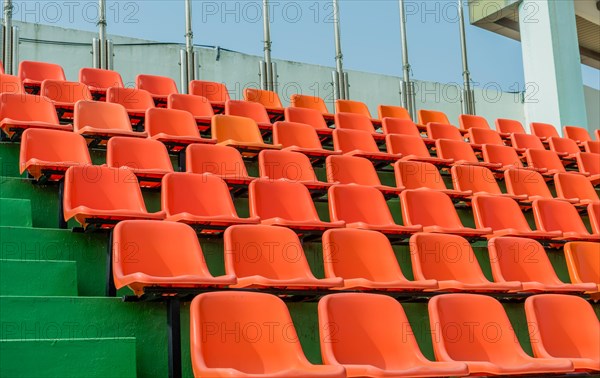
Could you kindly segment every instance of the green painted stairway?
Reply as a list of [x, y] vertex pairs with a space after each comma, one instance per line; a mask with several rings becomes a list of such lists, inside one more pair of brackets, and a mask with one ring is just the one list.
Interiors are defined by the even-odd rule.
[[[0, 142], [0, 377], [164, 377], [168, 375], [167, 341], [167, 315], [165, 303], [152, 302], [124, 302], [120, 296], [131, 293], [123, 289], [117, 298], [104, 298], [107, 233], [80, 233], [58, 229], [58, 189], [56, 185], [37, 186], [18, 172], [19, 145]], [[317, 304], [313, 302], [289, 302], [288, 305], [306, 355], [314, 363], [321, 363], [317, 322]], [[405, 302], [404, 306], [420, 346], [427, 357], [433, 359], [426, 302]], [[510, 302], [504, 304], [525, 351], [531, 353], [522, 303]], [[181, 314], [182, 354], [183, 376], [192, 377], [189, 349], [189, 303], [183, 302]], [[216, 275], [224, 273], [222, 243], [217, 240], [201, 241], [210, 271]], [[323, 277], [321, 247], [318, 242], [305, 245], [306, 255], [316, 277]], [[398, 259], [407, 277], [413, 278], [407, 246], [394, 246]], [[550, 257], [561, 279], [568, 281], [564, 258], [559, 251], [551, 251]], [[160, 194], [155, 191], [144, 192], [149, 211], [157, 211], [160, 205]], [[478, 246], [476, 252], [486, 275], [491, 278], [486, 249]], [[235, 199], [241, 217], [247, 215], [247, 199]], [[401, 221], [398, 200], [388, 202], [397, 221]], [[460, 210], [466, 225], [473, 225], [471, 211]], [[328, 219], [326, 203], [319, 203], [317, 207], [322, 218]], [[103, 152], [92, 151], [95, 163], [103, 163]], [[385, 183], [394, 182], [389, 174], [381, 174]], [[250, 175], [257, 173], [255, 167], [249, 167]], [[600, 315], [600, 306], [596, 304], [595, 309]], [[316, 172], [322, 177], [323, 170]]]

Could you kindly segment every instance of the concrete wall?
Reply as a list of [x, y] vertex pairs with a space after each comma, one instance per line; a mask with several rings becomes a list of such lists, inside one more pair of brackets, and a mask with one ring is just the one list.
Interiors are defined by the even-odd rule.
[[[20, 27], [22, 40], [20, 47], [20, 59], [47, 61], [62, 64], [69, 80], [77, 80], [79, 68], [91, 65], [91, 40], [97, 34], [88, 32], [43, 25], [16, 22]], [[172, 77], [179, 83], [179, 51], [182, 46], [175, 44], [155, 44], [151, 41], [115, 36], [111, 36], [115, 44], [115, 70], [121, 73], [126, 84], [133, 86], [137, 73], [157, 74]], [[262, 58], [230, 51], [202, 48], [200, 52], [201, 78], [208, 80], [223, 82], [227, 84], [233, 98], [241, 98], [243, 89], [249, 86], [258, 87], [258, 63]], [[333, 111], [333, 93], [331, 83], [331, 72], [334, 68], [288, 61], [276, 60], [279, 77], [279, 95], [286, 106], [292, 93], [301, 93], [323, 97]], [[351, 99], [366, 102], [373, 115], [377, 114], [377, 104], [400, 104], [399, 77], [363, 72], [349, 71]], [[512, 118], [524, 122], [524, 108], [520, 94], [513, 94], [499, 91], [495, 86], [475, 89], [477, 113], [487, 118], [491, 125], [496, 118]], [[417, 81], [417, 108], [422, 109], [433, 109], [445, 112], [452, 122], [458, 123], [458, 117], [461, 112], [460, 87], [457, 83], [446, 84]], [[600, 123], [600, 113], [597, 106], [600, 99], [600, 91], [585, 87], [590, 129], [597, 128]], [[29, 40], [62, 41], [76, 44], [61, 44], [35, 43]]]

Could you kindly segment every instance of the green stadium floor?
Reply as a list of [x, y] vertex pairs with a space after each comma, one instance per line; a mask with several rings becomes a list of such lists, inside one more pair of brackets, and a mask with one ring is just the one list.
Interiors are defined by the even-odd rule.
[[[168, 376], [167, 313], [165, 304], [156, 302], [124, 302], [121, 297], [132, 293], [128, 290], [121, 290], [117, 298], [104, 298], [107, 233], [80, 233], [58, 229], [58, 187], [54, 185], [36, 185], [18, 173], [19, 145], [0, 142], [0, 377], [163, 377]], [[304, 351], [311, 362], [321, 363], [317, 319], [317, 302], [289, 302], [288, 305]], [[434, 360], [426, 302], [402, 302], [419, 344], [426, 357]], [[512, 301], [504, 303], [523, 348], [531, 354], [522, 302]], [[192, 377], [189, 347], [189, 302], [183, 302], [181, 310], [182, 360], [183, 376]], [[214, 239], [201, 241], [210, 271], [215, 275], [224, 273], [222, 242]], [[305, 253], [316, 277], [324, 277], [320, 243], [305, 244]], [[569, 279], [563, 253], [553, 249], [549, 255], [559, 277], [567, 283]], [[406, 276], [412, 278], [408, 246], [394, 246], [397, 258]], [[474, 249], [487, 277], [492, 279], [485, 245], [481, 243]], [[157, 211], [161, 203], [158, 191], [146, 191], [144, 195], [149, 211]], [[240, 198], [235, 200], [240, 216], [247, 216], [247, 199]], [[388, 202], [396, 221], [402, 222], [397, 199]], [[473, 226], [471, 210], [461, 209], [460, 214], [466, 226]], [[326, 202], [316, 205], [323, 220], [328, 219]], [[393, 185], [392, 174], [382, 174], [382, 182]], [[103, 163], [103, 153], [93, 152], [95, 163]], [[251, 166], [248, 172], [255, 176], [256, 168]], [[597, 302], [594, 307], [600, 317], [600, 306]], [[323, 178], [323, 170], [316, 172]], [[529, 221], [533, 224], [532, 216], [528, 214]], [[76, 225], [70, 221], [69, 228]]]

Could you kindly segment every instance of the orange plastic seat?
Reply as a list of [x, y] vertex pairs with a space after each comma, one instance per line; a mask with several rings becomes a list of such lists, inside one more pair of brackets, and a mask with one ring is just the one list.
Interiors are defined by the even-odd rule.
[[21, 81], [18, 76], [8, 75], [0, 72], [0, 93], [24, 94], [25, 92]]
[[469, 191], [476, 195], [490, 195], [507, 197], [519, 200], [524, 200], [528, 198], [525, 194], [503, 193], [500, 188], [492, 171], [484, 167], [474, 166], [458, 165], [451, 168], [451, 175], [454, 189], [458, 191]]
[[136, 76], [136, 88], [149, 92], [153, 98], [157, 106], [160, 104], [165, 105], [170, 94], [175, 94], [179, 93], [175, 81], [169, 77], [143, 74], [141, 74]]
[[431, 122], [427, 124], [427, 133], [428, 137], [434, 140], [443, 139], [453, 140], [458, 141], [464, 141], [462, 134], [459, 129], [452, 125], [440, 123]]
[[64, 218], [67, 222], [72, 217], [86, 229], [95, 228], [111, 228], [121, 220], [134, 219], [162, 220], [165, 215], [164, 210], [152, 214], [147, 211], [137, 179], [133, 172], [128, 169], [118, 169], [100, 166], [72, 166], [66, 171], [63, 204]]
[[313, 164], [321, 162], [328, 156], [341, 154], [341, 152], [328, 150], [323, 149], [317, 130], [308, 124], [294, 122], [280, 121], [273, 124], [273, 143], [282, 145], [283, 149], [291, 151], [300, 152], [310, 157]]
[[[379, 120], [374, 120], [366, 104], [362, 102], [358, 101], [339, 99], [335, 101], [335, 107], [336, 113], [352, 113], [361, 115], [370, 119], [371, 120], [377, 121]], [[337, 121], [336, 126], [337, 128]]]
[[[262, 293], [231, 291], [222, 291], [202, 294], [194, 299], [190, 306], [190, 350], [193, 374], [197, 377], [274, 377], [307, 378], [311, 377], [334, 378], [346, 378], [344, 368], [337, 366], [313, 365], [306, 359], [286, 304], [279, 298], [273, 295]], [[246, 333], [235, 333], [239, 337], [223, 336], [231, 330], [251, 330], [251, 337], [241, 336]]]
[[166, 220], [189, 224], [203, 233], [211, 234], [220, 233], [231, 225], [242, 224], [254, 224], [259, 223], [259, 219], [254, 216], [247, 218], [240, 218], [235, 208], [226, 183], [220, 177], [210, 174], [176, 173], [166, 174], [162, 180], [161, 203], [162, 207], [166, 214]]
[[514, 330], [503, 306], [498, 300], [490, 296], [473, 294], [448, 294], [434, 297], [429, 301], [428, 308], [430, 323], [433, 335], [433, 347], [437, 361], [458, 361], [467, 363], [470, 375], [526, 375], [547, 376], [553, 374], [568, 373], [574, 370], [573, 364], [567, 359], [534, 358], [525, 353], [519, 342]]
[[272, 123], [265, 107], [261, 103], [235, 100], [230, 100], [225, 103], [225, 114], [233, 116], [246, 117], [254, 120], [261, 131], [263, 136], [272, 134]]
[[518, 196], [525, 196], [530, 202], [536, 199], [549, 198], [553, 198], [553, 196], [549, 189], [543, 176], [539, 173], [534, 171], [521, 169], [509, 169], [503, 172], [506, 186], [508, 193]]
[[367, 159], [355, 156], [329, 156], [326, 161], [326, 166], [327, 180], [329, 183], [354, 184], [373, 187], [381, 191], [386, 197], [393, 198], [397, 196], [405, 188], [401, 186], [394, 187], [382, 185], [379, 177], [372, 163]]
[[7, 93], [2, 93], [0, 96], [0, 128], [11, 140], [15, 141], [19, 140], [23, 131], [30, 128], [50, 129], [68, 131], [72, 131], [72, 125], [60, 125], [55, 108], [51, 102], [42, 100], [40, 97], [32, 95]]
[[[382, 119], [382, 130], [384, 134], [393, 134], [408, 135], [412, 136], [421, 137], [421, 132], [416, 124], [409, 118], [391, 118], [387, 117]], [[432, 144], [435, 142], [431, 139], [427, 138], [423, 138], [422, 140], [428, 144]]]
[[281, 149], [281, 145], [275, 145], [265, 144], [258, 127], [255, 121], [249, 118], [236, 116], [220, 115], [215, 115], [212, 120], [211, 128], [212, 136], [220, 145], [226, 145], [234, 147], [248, 155], [255, 156], [260, 150], [267, 149]]
[[419, 233], [412, 236], [409, 243], [414, 277], [418, 280], [433, 279], [438, 281], [438, 290], [447, 291], [462, 291], [495, 292], [517, 291], [521, 290], [521, 283], [516, 281], [510, 282], [493, 282], [488, 280], [483, 273], [471, 246], [467, 240], [460, 236], [428, 233]]
[[533, 122], [530, 124], [531, 132], [532, 134], [538, 137], [542, 140], [546, 140], [551, 137], [560, 137], [557, 129], [553, 125], [545, 123]]
[[584, 141], [583, 144], [585, 152], [592, 153], [600, 154], [600, 141]]
[[333, 132], [333, 140], [334, 150], [339, 151], [346, 155], [357, 156], [366, 158], [372, 161], [377, 168], [382, 168], [402, 158], [402, 155], [383, 152], [380, 151], [371, 133], [361, 130], [351, 130], [335, 129]]
[[459, 117], [459, 128], [463, 130], [469, 130], [475, 128], [483, 129], [487, 130], [491, 130], [489, 124], [485, 118], [480, 116], [475, 115], [461, 114]]
[[600, 203], [598, 202], [594, 202], [589, 204], [588, 204], [587, 208], [588, 212], [588, 216], [591, 224], [592, 232], [596, 235], [600, 235]]
[[436, 157], [432, 157], [425, 143], [424, 139], [419, 136], [394, 134], [386, 135], [386, 146], [389, 153], [402, 156], [401, 161], [410, 161], [425, 162], [440, 166], [448, 166], [455, 162], [451, 159], [443, 159]]
[[118, 72], [110, 70], [94, 68], [82, 68], [79, 72], [79, 81], [84, 84], [87, 85], [95, 100], [100, 100], [106, 98], [106, 91], [111, 87], [116, 87], [123, 88], [124, 84], [121, 76]]
[[125, 108], [118, 104], [105, 102], [85, 101], [79, 101], [75, 104], [74, 113], [74, 132], [83, 135], [88, 140], [88, 144], [93, 147], [106, 142], [106, 140], [114, 136], [142, 137], [143, 138], [147, 137], [147, 132], [136, 132], [132, 131], [131, 123]]
[[401, 106], [389, 105], [378, 105], [378, 116], [382, 121], [386, 118], [399, 119], [413, 121], [407, 109]]
[[23, 132], [21, 141], [20, 152], [20, 173], [27, 171], [35, 180], [42, 181], [59, 181], [63, 178], [66, 171], [70, 166], [87, 165], [92, 164], [85, 140], [82, 136], [74, 133], [66, 133], [58, 130], [36, 129], [28, 129]]
[[585, 283], [594, 283], [598, 286], [589, 293], [596, 294], [600, 293], [600, 247], [598, 243], [590, 242], [569, 242], [565, 244], [564, 250], [568, 271], [571, 282], [580, 284]]
[[572, 126], [564, 126], [563, 129], [563, 134], [565, 138], [568, 138], [573, 140], [579, 144], [582, 144], [587, 141], [592, 141], [592, 138], [589, 133], [588, 130], [582, 127]]
[[424, 125], [428, 125], [430, 122], [451, 125], [451, 123], [445, 113], [438, 111], [422, 109], [418, 111], [418, 120], [419, 124]]
[[237, 283], [231, 287], [242, 288], [262, 288], [271, 287], [283, 289], [301, 289], [308, 290], [320, 288], [330, 288], [342, 286], [343, 280], [337, 277], [320, 279], [315, 278], [309, 267], [301, 242], [295, 232], [288, 228], [263, 225], [247, 225], [245, 226], [232, 226], [225, 231], [224, 240], [225, 269], [227, 274], [237, 277]]
[[382, 193], [375, 188], [359, 185], [335, 185], [329, 189], [329, 208], [330, 216], [333, 221], [342, 221], [346, 223], [346, 227], [378, 231], [391, 236], [402, 236], [422, 231], [421, 225], [411, 225], [405, 226], [396, 224], [393, 218]]
[[566, 172], [565, 168], [559, 156], [554, 151], [539, 149], [528, 149], [525, 154], [528, 166], [538, 169], [544, 169], [544, 175], [554, 175], [555, 173], [559, 173]]
[[[337, 277], [343, 278], [343, 285], [339, 289], [350, 290], [416, 291], [431, 289], [437, 289], [437, 280], [413, 281], [407, 280], [400, 267], [389, 240], [384, 234], [374, 231], [347, 228], [330, 230], [324, 233], [322, 238], [323, 248], [323, 256], [325, 276], [330, 278]], [[371, 251], [377, 250], [376, 254]]]
[[470, 143], [476, 145], [483, 145], [487, 144], [498, 145], [504, 145], [502, 137], [497, 131], [489, 129], [473, 127], [469, 129], [468, 136]]
[[193, 115], [188, 112], [182, 110], [159, 108], [151, 108], [147, 110], [145, 118], [145, 128], [149, 137], [161, 142], [165, 144], [171, 152], [177, 152], [182, 150], [187, 146], [193, 143], [202, 143], [215, 144], [216, 140], [205, 138], [201, 138]]
[[242, 191], [246, 191], [249, 183], [256, 178], [248, 175], [241, 153], [236, 149], [228, 146], [204, 144], [192, 144], [187, 147], [186, 154], [186, 169], [188, 173], [202, 174], [207, 173], [220, 177], [227, 183], [232, 190], [232, 194]]
[[74, 82], [50, 80], [44, 80], [41, 85], [40, 95], [50, 100], [54, 105], [61, 120], [72, 120], [73, 114], [73, 109], [76, 102], [82, 100], [92, 100], [92, 96], [91, 93], [86, 85], [78, 82]]
[[433, 165], [429, 163], [414, 161], [397, 161], [394, 165], [396, 184], [407, 189], [415, 190], [422, 189], [434, 190], [445, 193], [452, 198], [462, 198], [472, 195], [472, 191], [464, 190], [466, 191], [448, 189], [438, 169]]
[[400, 194], [403, 222], [407, 225], [422, 225], [424, 232], [456, 234], [468, 237], [478, 237], [487, 235], [492, 233], [492, 228], [487, 228], [473, 229], [463, 225], [449, 196], [443, 192], [432, 190], [405, 190]]
[[[289, 122], [300, 123], [309, 125], [315, 129], [321, 142], [322, 143], [330, 145], [332, 141], [332, 135], [333, 129], [328, 127], [328, 123], [324, 117], [324, 115], [317, 110], [307, 108], [289, 107], [284, 110], [285, 121]], [[328, 122], [334, 123], [333, 115]]]
[[194, 118], [200, 132], [210, 132], [210, 126], [212, 118], [214, 114], [213, 108], [209, 100], [205, 97], [196, 95], [180, 94], [170, 94], [167, 98], [167, 108], [177, 110], [181, 110], [189, 112]]
[[115, 168], [129, 168], [137, 177], [141, 187], [147, 187], [151, 188], [160, 187], [163, 176], [174, 171], [165, 145], [158, 141], [152, 139], [144, 138], [114, 137], [108, 141], [107, 146], [106, 162], [108, 167]]
[[574, 296], [555, 294], [545, 294], [528, 298], [525, 303], [525, 311], [528, 323], [532, 325], [536, 331], [532, 338], [532, 347], [535, 357], [553, 359], [569, 359], [573, 364], [576, 372], [596, 372], [600, 371], [600, 324], [593, 307], [585, 299]]
[[581, 152], [576, 155], [577, 165], [580, 173], [587, 175], [589, 175], [589, 178], [592, 184], [596, 185], [600, 183], [600, 154]]
[[498, 170], [504, 170], [513, 168], [533, 170], [544, 172], [548, 170], [544, 168], [539, 169], [531, 167], [525, 167], [521, 158], [515, 149], [509, 146], [491, 145], [484, 145], [482, 147], [482, 153], [484, 161], [488, 163], [500, 164], [501, 168]]
[[600, 241], [600, 234], [591, 234], [587, 229], [574, 206], [566, 201], [555, 199], [540, 199], [533, 202], [534, 218], [537, 229], [548, 232], [557, 231], [562, 232], [562, 240]]
[[525, 237], [533, 239], [555, 239], [561, 237], [562, 232], [558, 230], [550, 230], [540, 229], [539, 225], [537, 230], [532, 230], [528, 223], [517, 202], [510, 198], [482, 195], [472, 198], [472, 207], [477, 229], [493, 229], [493, 236], [514, 236]]
[[153, 98], [149, 92], [141, 89], [133, 88], [126, 88], [112, 87], [107, 90], [106, 101], [109, 103], [121, 104], [126, 110], [131, 120], [132, 125], [141, 127], [144, 123], [145, 114], [148, 109], [155, 107]]
[[283, 106], [279, 97], [277, 93], [273, 91], [264, 90], [252, 88], [245, 88], [243, 94], [243, 95], [245, 101], [257, 102], [261, 104], [266, 108], [270, 110], [275, 109], [279, 109], [283, 111]]
[[314, 171], [309, 158], [305, 155], [297, 152], [276, 150], [264, 150], [259, 153], [258, 162], [259, 174], [261, 178], [275, 180], [284, 179], [293, 182], [298, 182], [304, 185], [313, 193], [319, 197], [325, 194], [327, 190], [332, 184], [319, 181]]
[[564, 283], [558, 277], [543, 246], [538, 242], [529, 238], [513, 237], [499, 237], [491, 239], [488, 243], [488, 250], [492, 273], [495, 282], [502, 282], [513, 281], [521, 282], [523, 292], [585, 292], [597, 289], [595, 283]]
[[225, 102], [230, 100], [230, 96], [226, 86], [222, 83], [206, 81], [194, 80], [190, 82], [189, 90], [189, 94], [193, 95], [200, 96], [207, 98], [213, 106], [213, 109], [218, 110], [224, 109]]
[[463, 141], [444, 139], [438, 139], [436, 142], [437, 156], [443, 159], [454, 159], [454, 165], [471, 165], [485, 167], [491, 169], [499, 169], [503, 166], [499, 163], [491, 163], [479, 161], [471, 145]]
[[508, 134], [513, 134], [515, 133], [520, 134], [526, 134], [525, 130], [523, 126], [520, 122], [516, 120], [506, 119], [497, 119], [495, 123], [496, 125], [496, 130], [501, 133]]
[[385, 139], [385, 135], [376, 132], [372, 122], [370, 118], [362, 114], [356, 113], [345, 113], [337, 112], [335, 115], [335, 123], [336, 129], [341, 130], [360, 130], [371, 133], [374, 139], [380, 141]]
[[521, 151], [524, 151], [528, 149], [538, 149], [543, 150], [545, 149], [544, 145], [540, 139], [540, 138], [534, 135], [527, 134], [513, 133], [510, 137], [512, 147], [517, 149]]
[[554, 177], [554, 182], [557, 194], [557, 198], [568, 200], [569, 202], [584, 205], [600, 201], [600, 199], [592, 184], [587, 178], [582, 175], [576, 175], [568, 173], [557, 173]]
[[47, 79], [54, 80], [66, 81], [66, 77], [63, 69], [60, 65], [51, 63], [31, 61], [21, 61], [19, 65], [19, 77], [21, 80], [27, 93], [38, 94], [41, 86], [42, 81]]
[[581, 151], [576, 141], [568, 138], [550, 137], [548, 141], [550, 149], [555, 152], [560, 156], [571, 159], [575, 158], [575, 155]]
[[[146, 288], [151, 287], [159, 287], [166, 290], [173, 289], [187, 289], [228, 286], [236, 283], [236, 276], [228, 275], [213, 277], [207, 267], [201, 246], [194, 230], [186, 225], [173, 222], [160, 222], [144, 220], [121, 221], [113, 230], [113, 274], [115, 285], [117, 289], [127, 286], [137, 295], [143, 295]], [[131, 258], [132, 253], [136, 253], [136, 258]]]
[[[419, 348], [412, 329], [401, 304], [394, 299], [383, 295], [356, 293], [331, 294], [320, 300], [318, 307], [321, 350], [322, 359], [326, 364], [344, 366], [348, 377], [419, 377], [464, 376], [468, 375], [467, 364], [456, 362], [432, 362], [425, 358]], [[367, 348], [357, 348], [357, 346], [370, 346]]]
[[290, 228], [302, 234], [309, 233], [321, 233], [330, 228], [344, 227], [345, 223], [342, 221], [325, 222], [320, 220], [308, 189], [303, 184], [281, 180], [276, 181], [264, 179], [258, 179], [251, 182], [249, 186], [249, 203], [251, 216], [260, 217], [262, 224], [282, 226]]
[[316, 110], [325, 116], [332, 117], [334, 115], [330, 113], [325, 102], [322, 97], [313, 96], [298, 94], [293, 94], [290, 99], [290, 107], [299, 108], [305, 108], [312, 109]]

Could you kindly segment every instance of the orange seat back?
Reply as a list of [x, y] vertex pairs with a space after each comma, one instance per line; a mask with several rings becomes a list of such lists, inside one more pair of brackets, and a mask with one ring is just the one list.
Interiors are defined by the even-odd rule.
[[92, 100], [92, 96], [87, 86], [87, 85], [78, 82], [74, 82], [51, 80], [44, 80], [41, 85], [40, 95], [56, 102], [67, 103], [73, 104], [80, 100]]
[[165, 175], [162, 181], [161, 203], [162, 209], [166, 212], [167, 216], [172, 216], [177, 214], [186, 213], [196, 216], [228, 216], [237, 218], [238, 216], [229, 192], [227, 184], [218, 176], [207, 174], [180, 173], [176, 172]]
[[149, 136], [154, 136], [158, 134], [166, 134], [172, 136], [195, 137], [199, 138], [200, 137], [197, 125], [193, 115], [186, 111], [173, 109], [159, 108], [151, 108], [146, 111], [145, 124], [145, 129]]
[[587, 129], [582, 127], [572, 126], [567, 126], [563, 127], [563, 136], [578, 142], [593, 141]]
[[412, 121], [412, 118], [409, 113], [408, 110], [403, 107], [399, 106], [387, 105], [378, 105], [378, 111], [379, 119], [391, 118], [398, 119], [408, 120]]
[[386, 146], [389, 153], [396, 154], [400, 154], [403, 156], [414, 155], [412, 156], [429, 158], [430, 154], [428, 149], [421, 136], [393, 134], [388, 134], [386, 137]]
[[277, 150], [264, 150], [259, 153], [258, 162], [259, 173], [260, 177], [274, 180], [283, 179], [296, 182], [313, 182], [318, 181], [309, 158], [304, 154], [297, 152]]
[[537, 228], [546, 231], [553, 231], [572, 232], [581, 235], [590, 235], [576, 208], [568, 202], [556, 199], [541, 199], [534, 201], [533, 206], [535, 222]]
[[225, 102], [230, 99], [229, 93], [225, 84], [216, 82], [194, 80], [190, 82], [189, 94], [194, 95], [201, 96], [207, 98], [211, 102]]
[[196, 95], [178, 94], [169, 94], [167, 102], [167, 107], [171, 109], [187, 111], [195, 117], [211, 117], [215, 114], [208, 98]]
[[31, 61], [21, 61], [19, 65], [19, 76], [22, 81], [29, 80], [40, 82], [46, 79], [66, 81], [66, 77], [63, 69], [60, 65], [51, 63]]
[[326, 162], [327, 181], [331, 183], [352, 184], [356, 184], [370, 186], [378, 186], [382, 184], [373, 165], [368, 159], [360, 157], [338, 155], [327, 157]]
[[499, 163], [503, 166], [514, 166], [517, 168], [523, 168], [523, 163], [521, 159], [514, 148], [509, 146], [491, 145], [483, 145], [482, 149], [484, 161], [487, 163]]
[[451, 175], [454, 188], [461, 191], [471, 191], [474, 193], [503, 194], [496, 180], [493, 172], [487, 168], [483, 167], [466, 165], [456, 165], [451, 168]]
[[275, 123], [273, 126], [273, 144], [281, 144], [284, 148], [292, 146], [309, 149], [322, 149], [322, 145], [315, 129], [310, 125], [301, 123], [280, 121]]
[[361, 130], [356, 130], [334, 129], [333, 134], [334, 150], [345, 153], [356, 150], [367, 152], [374, 152], [378, 153], [379, 149], [371, 133]]
[[282, 109], [283, 111], [283, 106], [279, 97], [277, 93], [273, 91], [264, 90], [252, 88], [245, 88], [243, 92], [244, 101], [257, 102], [261, 104], [266, 108], [271, 109]]
[[341, 113], [339, 112], [335, 114], [335, 121], [336, 129], [341, 129], [360, 130], [372, 133], [376, 132], [373, 126], [369, 117], [359, 113]]
[[167, 150], [164, 144], [158, 141], [147, 138], [115, 137], [111, 137], [107, 144], [107, 149], [106, 162], [109, 167], [118, 168], [126, 167], [133, 169], [148, 169], [166, 171], [173, 171], [173, 167]]
[[543, 176], [539, 173], [534, 171], [521, 169], [509, 169], [504, 172], [504, 177], [508, 193], [516, 195], [526, 195], [529, 197], [534, 196], [544, 198], [554, 198], [547, 185]]
[[121, 75], [115, 71], [102, 69], [92, 68], [82, 68], [79, 72], [79, 81], [84, 84], [94, 88], [99, 89], [106, 90], [111, 87], [118, 87], [122, 88], [124, 85]]
[[113, 130], [119, 130], [132, 131], [130, 120], [126, 110], [122, 105], [113, 103], [88, 101], [79, 101], [75, 104], [74, 111], [74, 130], [77, 131], [82, 128], [88, 126], [98, 129]]
[[576, 141], [568, 138], [551, 137], [548, 139], [549, 143], [550, 150], [560, 153], [576, 154], [581, 151]]
[[21, 80], [16, 76], [1, 73], [0, 76], [0, 93], [25, 94], [24, 89]]
[[186, 168], [187, 172], [200, 174], [209, 173], [226, 178], [246, 178], [248, 175], [243, 159], [239, 151], [233, 147], [227, 146], [204, 144], [192, 144], [187, 147], [186, 154]]
[[427, 188], [435, 190], [446, 190], [447, 188], [439, 171], [433, 164], [423, 162], [411, 161], [397, 161], [394, 165], [394, 170], [397, 187], [404, 187], [408, 189], [414, 189]]
[[594, 188], [592, 183], [585, 176], [581, 175], [566, 173], [558, 173], [553, 176], [558, 198], [587, 200], [594, 201], [600, 201], [598, 194]]
[[371, 114], [368, 108], [365, 103], [359, 101], [347, 100], [342, 100], [340, 99], [335, 101], [336, 113], [351, 113], [363, 115], [363, 116], [368, 118], [372, 118]]
[[482, 144], [504, 145], [504, 143], [500, 135], [494, 130], [482, 128], [472, 127], [474, 128], [469, 129], [469, 141], [474, 144]]
[[469, 130], [473, 128], [477, 128], [482, 129], [491, 130], [491, 129], [486, 119], [483, 117], [474, 115], [463, 114], [459, 116], [459, 125], [461, 129], [465, 130]]
[[322, 115], [319, 111], [313, 109], [305, 108], [293, 107], [289, 107], [284, 110], [285, 120], [288, 122], [301, 123], [309, 125], [316, 129], [328, 129], [327, 124]]
[[258, 127], [255, 121], [249, 118], [236, 116], [222, 115], [215, 115], [212, 119], [211, 126], [212, 138], [217, 140], [217, 142], [223, 142], [229, 140], [246, 143], [264, 143]]
[[438, 157], [445, 159], [452, 159], [456, 161], [463, 161], [475, 163], [479, 161], [471, 145], [468, 143], [462, 141], [445, 139], [438, 139], [436, 142], [436, 146], [438, 153]]
[[600, 174], [600, 154], [582, 152], [577, 154], [577, 164], [580, 172], [584, 172], [588, 173], [592, 175], [596, 175]]
[[536, 136], [541, 138], [560, 137], [557, 129], [551, 124], [535, 122], [530, 123], [531, 133]]
[[153, 95], [167, 96], [171, 94], [175, 94], [178, 93], [177, 85], [174, 80], [168, 77], [163, 76], [149, 75], [145, 74], [141, 74], [136, 76], [136, 88], [147, 91]]
[[427, 125], [431, 122], [436, 123], [447, 124], [451, 125], [452, 124], [449, 120], [447, 116], [443, 112], [431, 110], [422, 110], [424, 109], [418, 111], [418, 116], [419, 124], [423, 125]]
[[401, 193], [401, 205], [404, 224], [408, 225], [437, 226], [446, 228], [461, 229], [464, 227], [455, 209], [451, 199], [444, 193], [432, 190], [406, 190]]
[[495, 123], [497, 131], [503, 133], [519, 133], [524, 134], [525, 130], [523, 126], [520, 122], [516, 120], [506, 119], [497, 119]]
[[19, 121], [28, 122], [44, 122], [52, 124], [59, 124], [59, 122], [54, 105], [48, 100], [38, 96], [24, 94], [2, 93], [0, 96], [0, 120], [7, 118]]
[[128, 110], [144, 110], [155, 107], [154, 102], [150, 92], [141, 89], [131, 88], [124, 88], [112, 87], [107, 90], [107, 97], [106, 101], [110, 103], [120, 104]]
[[335, 185], [329, 189], [329, 210], [331, 219], [335, 221], [341, 220], [350, 223], [363, 222], [370, 225], [383, 226], [394, 225], [395, 223], [382, 193], [377, 189], [372, 187], [357, 185]]
[[509, 229], [513, 229], [519, 232], [532, 232], [531, 228], [528, 223], [517, 202], [513, 199], [506, 197], [481, 195], [473, 197], [472, 202], [473, 212], [477, 228], [490, 228], [495, 231]]
[[257, 102], [242, 101], [236, 100], [230, 100], [225, 103], [225, 114], [227, 115], [245, 117], [253, 119], [256, 123], [270, 123], [270, 119], [266, 109], [263, 105]]
[[249, 197], [250, 215], [259, 217], [263, 219], [280, 218], [293, 221], [320, 221], [310, 194], [308, 190], [303, 184], [280, 180], [276, 181], [263, 179], [257, 179], [250, 183], [249, 188]]
[[537, 136], [528, 134], [518, 134], [516, 133], [511, 135], [510, 140], [511, 138], [511, 144], [514, 148], [527, 149], [545, 149], [545, 148], [541, 140]]
[[297, 108], [304, 108], [313, 109], [323, 114], [328, 114], [329, 112], [325, 102], [321, 97], [313, 96], [298, 94], [293, 94], [290, 99], [290, 106]]
[[528, 166], [536, 168], [545, 168], [549, 170], [556, 170], [560, 172], [565, 172], [565, 168], [557, 154], [553, 151], [546, 150], [540, 149], [528, 149], [526, 152], [526, 157]]
[[414, 136], [421, 137], [420, 132], [417, 127], [412, 120], [408, 119], [396, 118], [382, 118], [382, 128], [384, 134], [394, 134], [409, 135]]
[[427, 133], [429, 138], [434, 139], [445, 139], [459, 141], [464, 141], [464, 138], [461, 133], [459, 129], [452, 125], [440, 123], [431, 122], [427, 124]]
[[590, 242], [570, 242], [565, 244], [564, 251], [568, 270], [571, 282], [576, 283], [583, 283], [592, 282], [598, 284], [600, 289], [600, 248], [598, 248], [598, 243]]

